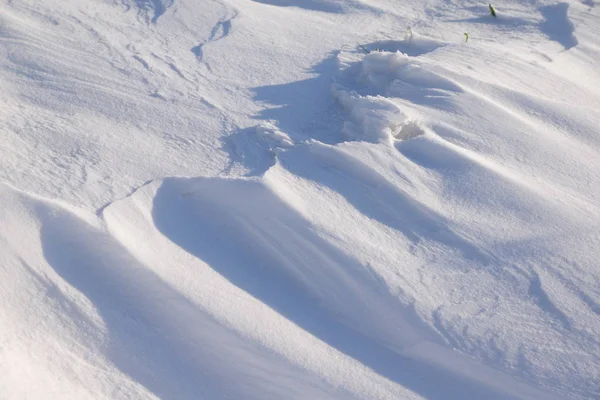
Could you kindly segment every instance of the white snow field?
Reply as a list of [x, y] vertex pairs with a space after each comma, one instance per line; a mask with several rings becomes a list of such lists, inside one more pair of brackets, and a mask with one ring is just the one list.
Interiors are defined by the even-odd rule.
[[497, 0], [493, 18], [485, 1], [447, 0], [0, 0], [0, 399], [493, 399], [600, 399], [600, 4], [595, 0]]

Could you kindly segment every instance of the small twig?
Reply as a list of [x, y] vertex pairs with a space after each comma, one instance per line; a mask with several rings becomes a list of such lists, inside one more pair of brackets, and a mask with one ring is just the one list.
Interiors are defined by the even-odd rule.
[[370, 50], [369, 52], [364, 46], [357, 42], [357, 43], [362, 50], [367, 54], [370, 54]]

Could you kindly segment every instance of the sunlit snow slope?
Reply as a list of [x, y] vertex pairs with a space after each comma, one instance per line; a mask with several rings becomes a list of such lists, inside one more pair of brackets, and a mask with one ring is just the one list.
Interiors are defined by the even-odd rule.
[[464, 0], [1, 0], [0, 8], [0, 399], [600, 399], [600, 9], [594, 0], [499, 0], [491, 17], [487, 3]]

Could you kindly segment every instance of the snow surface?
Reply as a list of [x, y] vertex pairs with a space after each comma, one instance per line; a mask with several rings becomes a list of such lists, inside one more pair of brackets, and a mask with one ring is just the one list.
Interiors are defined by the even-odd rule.
[[600, 10], [595, 0], [501, 0], [494, 4], [498, 17], [489, 16], [488, 4], [466, 0], [4, 0], [0, 10], [0, 399], [600, 399]]

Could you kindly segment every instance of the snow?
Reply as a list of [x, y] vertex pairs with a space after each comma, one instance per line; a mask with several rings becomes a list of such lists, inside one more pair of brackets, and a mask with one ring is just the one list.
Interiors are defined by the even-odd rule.
[[538, 0], [493, 2], [497, 17], [489, 15], [488, 5], [471, 1], [325, 0], [10, 0], [0, 4], [0, 399], [595, 399], [600, 397], [600, 152], [600, 16], [596, 2]]

